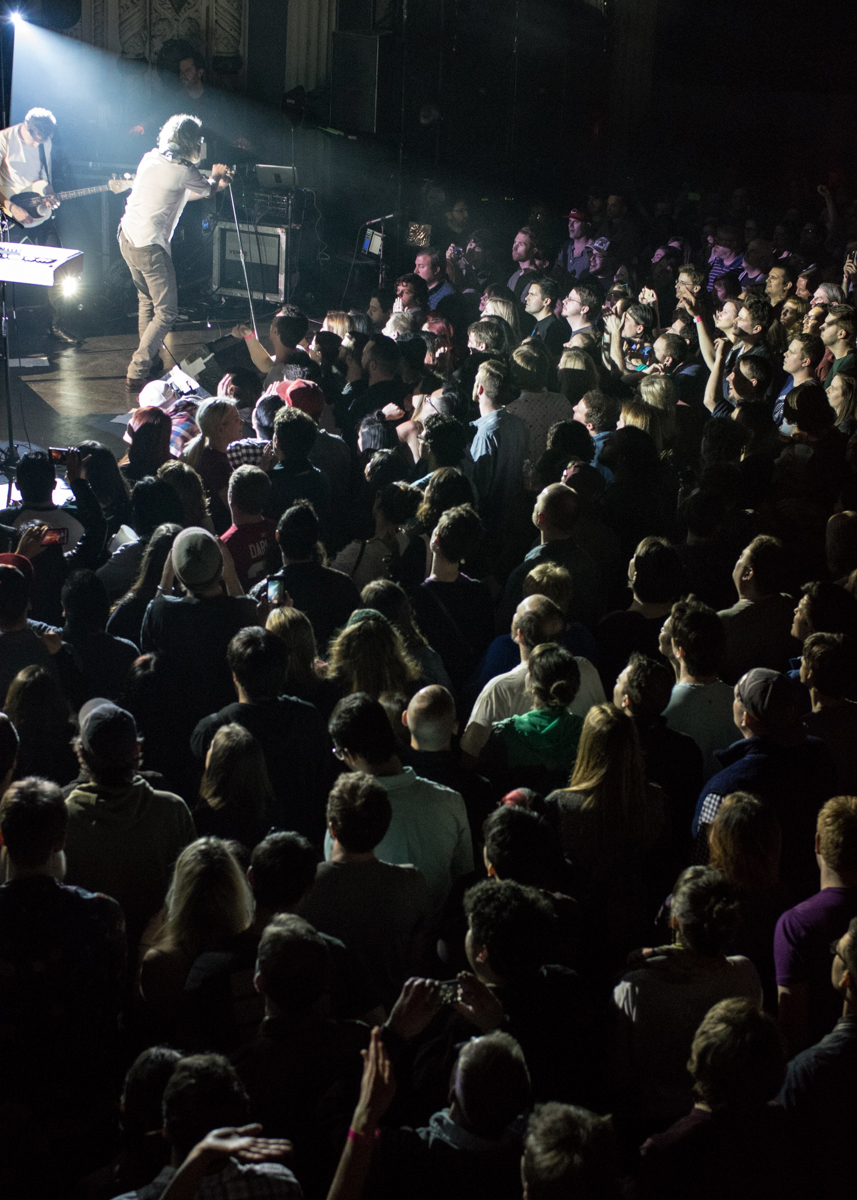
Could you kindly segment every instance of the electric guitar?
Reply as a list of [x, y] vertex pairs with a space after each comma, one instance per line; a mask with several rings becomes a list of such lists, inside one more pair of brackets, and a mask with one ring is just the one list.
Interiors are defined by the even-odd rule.
[[[15, 205], [25, 211], [32, 219], [30, 223], [24, 227], [28, 229], [36, 228], [50, 218], [55, 209], [45, 199], [49, 184], [44, 180], [37, 180], [32, 184], [30, 189], [8, 197], [0, 197], [0, 207], [12, 220], [11, 205]], [[134, 177], [129, 175], [120, 179], [114, 178], [102, 185], [56, 193], [51, 198], [60, 201], [108, 191], [118, 194], [130, 189], [134, 182]]]

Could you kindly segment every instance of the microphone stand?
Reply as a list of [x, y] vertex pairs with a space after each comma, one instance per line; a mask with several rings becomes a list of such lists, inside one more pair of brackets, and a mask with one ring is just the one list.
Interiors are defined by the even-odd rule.
[[231, 181], [228, 187], [237, 239], [239, 255], [245, 284], [254, 336], [258, 339], [258, 331], [246, 263], [232, 184]]

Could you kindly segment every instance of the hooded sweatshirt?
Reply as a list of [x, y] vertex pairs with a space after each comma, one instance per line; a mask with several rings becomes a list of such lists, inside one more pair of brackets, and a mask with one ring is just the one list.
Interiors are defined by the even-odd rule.
[[147, 922], [163, 905], [175, 861], [182, 849], [197, 837], [194, 822], [185, 801], [173, 793], [156, 790], [137, 774], [131, 782], [116, 788], [108, 788], [93, 781], [79, 785], [66, 799], [69, 817], [65, 852], [67, 862], [66, 883], [109, 895], [118, 901], [125, 915], [130, 944], [139, 938]]
[[576, 758], [577, 750], [584, 719], [564, 708], [542, 708], [501, 720], [495, 727], [502, 737], [506, 747], [508, 766], [512, 768], [523, 766], [541, 765], [549, 770], [570, 773]]

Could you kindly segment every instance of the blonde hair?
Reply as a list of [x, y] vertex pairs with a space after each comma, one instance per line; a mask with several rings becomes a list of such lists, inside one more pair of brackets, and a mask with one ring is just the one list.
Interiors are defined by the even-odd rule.
[[595, 818], [596, 833], [599, 839], [630, 841], [638, 840], [646, 831], [646, 785], [639, 737], [634, 721], [612, 703], [604, 703], [591, 707], [585, 717], [574, 768], [569, 784], [570, 790], [587, 794], [583, 804], [584, 811], [589, 810]]
[[157, 944], [159, 949], [180, 950], [195, 959], [203, 951], [217, 945], [221, 940], [243, 932], [252, 922], [254, 907], [252, 893], [240, 865], [226, 842], [217, 837], [203, 837], [189, 844], [177, 858], [166, 900], [166, 919]]
[[652, 406], [629, 398], [623, 402], [621, 410], [621, 418], [626, 427], [635, 427], [641, 429], [651, 437], [659, 454], [664, 450], [663, 425], [660, 412]]
[[323, 324], [327, 330], [337, 335], [342, 339], [349, 333], [355, 332], [355, 323], [353, 318], [344, 310], [331, 310], [326, 313]]
[[200, 463], [204, 451], [218, 431], [230, 409], [237, 409], [237, 402], [231, 399], [221, 398], [212, 398], [202, 402], [197, 409], [195, 419], [200, 432], [187, 445], [181, 459], [196, 470]]
[[673, 380], [665, 376], [654, 375], [643, 378], [640, 383], [639, 392], [641, 400], [646, 404], [658, 410], [661, 415], [663, 435], [667, 442], [673, 441], [677, 433], [677, 420], [676, 416], [677, 396]]
[[293, 607], [283, 606], [273, 610], [268, 616], [266, 623], [266, 629], [274, 634], [285, 643], [288, 654], [285, 676], [286, 690], [290, 685], [301, 690], [314, 687], [318, 682], [320, 677], [316, 669], [318, 654], [313, 628], [306, 614]]
[[237, 820], [253, 838], [257, 837], [259, 827], [273, 806], [275, 798], [262, 747], [255, 737], [243, 726], [233, 722], [220, 727], [212, 740], [206, 767], [200, 785], [200, 796], [212, 810], [231, 809]]
[[505, 320], [511, 329], [517, 344], [521, 342], [524, 336], [521, 321], [519, 307], [512, 301], [505, 299], [492, 297], [487, 300], [482, 316], [496, 316]]
[[573, 579], [568, 569], [552, 562], [543, 562], [534, 567], [524, 579], [522, 587], [522, 599], [532, 595], [542, 595], [552, 600], [562, 612], [563, 616], [567, 616], [573, 598], [574, 590]]
[[584, 371], [587, 376], [584, 389], [586, 391], [597, 389], [600, 383], [598, 372], [591, 355], [585, 350], [579, 347], [564, 348], [559, 364], [559, 370], [568, 369]]
[[405, 647], [401, 634], [388, 620], [380, 615], [362, 619], [341, 630], [330, 644], [328, 655], [328, 677], [338, 683], [346, 693], [365, 692], [377, 700], [384, 693], [403, 693], [409, 696], [413, 693], [420, 678], [420, 669]]
[[819, 836], [819, 853], [831, 869], [840, 875], [849, 876], [857, 872], [857, 796], [838, 796], [827, 801], [820, 810], [817, 820], [817, 832]]
[[177, 494], [181, 503], [184, 515], [183, 527], [200, 526], [205, 527], [209, 518], [208, 502], [204, 490], [202, 480], [197, 471], [187, 461], [172, 459], [158, 467], [157, 477], [165, 481]]

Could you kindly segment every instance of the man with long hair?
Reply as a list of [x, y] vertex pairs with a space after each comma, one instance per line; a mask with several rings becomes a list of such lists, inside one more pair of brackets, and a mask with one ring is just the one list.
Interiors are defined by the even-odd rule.
[[215, 164], [209, 177], [204, 177], [197, 166], [202, 156], [201, 122], [197, 117], [177, 113], [169, 119], [160, 131], [157, 147], [146, 153], [141, 160], [119, 229], [120, 249], [131, 273], [138, 295], [138, 322], [140, 341], [128, 369], [126, 391], [137, 395], [152, 376], [158, 375], [162, 368], [159, 351], [178, 314], [177, 284], [170, 246], [174, 231], [187, 201], [209, 197], [231, 183], [231, 170], [225, 164]]

